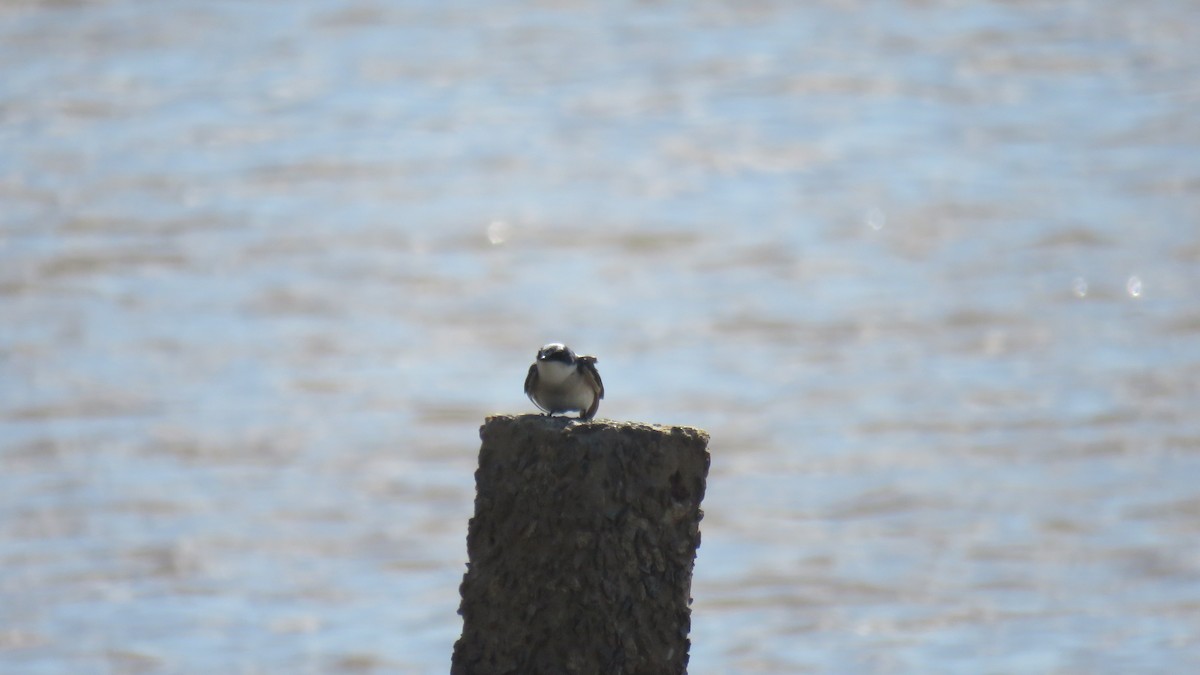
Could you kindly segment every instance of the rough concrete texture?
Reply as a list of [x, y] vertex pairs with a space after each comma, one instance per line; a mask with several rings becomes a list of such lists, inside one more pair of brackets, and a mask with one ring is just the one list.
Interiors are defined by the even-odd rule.
[[709, 461], [707, 432], [694, 428], [526, 415], [489, 417], [481, 429], [482, 444], [476, 476], [477, 496], [467, 538], [469, 563], [461, 588], [464, 627], [453, 653], [452, 675], [686, 674], [689, 646], [691, 581]]

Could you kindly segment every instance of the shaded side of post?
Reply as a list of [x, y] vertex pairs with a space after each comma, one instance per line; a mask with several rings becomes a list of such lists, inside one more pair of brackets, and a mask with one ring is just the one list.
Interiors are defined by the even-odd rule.
[[699, 524], [708, 466], [707, 434], [699, 429], [597, 421], [582, 423], [567, 419], [528, 415], [489, 417], [481, 430], [482, 445], [476, 474], [477, 496], [467, 538], [469, 563], [461, 588], [464, 630], [453, 651], [452, 675], [611, 673], [625, 675], [687, 673], [692, 569], [700, 539]]

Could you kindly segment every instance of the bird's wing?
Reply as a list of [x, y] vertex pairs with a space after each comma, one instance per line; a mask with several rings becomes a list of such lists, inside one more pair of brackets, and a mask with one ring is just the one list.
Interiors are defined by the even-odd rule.
[[537, 364], [533, 363], [529, 369], [524, 384], [524, 391], [528, 397], [532, 398], [532, 391], [537, 381]]
[[596, 357], [590, 356], [578, 356], [577, 361], [580, 366], [583, 375], [593, 380], [596, 386], [598, 393], [597, 400], [604, 397], [604, 386], [600, 375], [594, 364], [597, 362]]

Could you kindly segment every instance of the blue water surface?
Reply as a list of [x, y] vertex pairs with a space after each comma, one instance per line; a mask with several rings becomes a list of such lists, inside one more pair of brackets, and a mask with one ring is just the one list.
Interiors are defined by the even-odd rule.
[[0, 7], [0, 569], [0, 671], [16, 673], [445, 672], [462, 622], [457, 612], [480, 423], [487, 414], [532, 412], [519, 386], [538, 345], [557, 340], [598, 356], [608, 392], [600, 417], [699, 426], [711, 432], [713, 458], [693, 587], [691, 673], [1190, 673], [1200, 662], [1200, 219], [1200, 14], [1188, 2], [818, 3], [353, 2], [19, 2]]

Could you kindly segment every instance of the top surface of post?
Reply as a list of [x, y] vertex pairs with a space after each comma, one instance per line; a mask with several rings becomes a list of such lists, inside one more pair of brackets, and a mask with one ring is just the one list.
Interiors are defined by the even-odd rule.
[[481, 436], [485, 436], [490, 431], [508, 430], [534, 434], [543, 433], [643, 435], [663, 435], [689, 438], [706, 445], [709, 439], [709, 433], [697, 427], [674, 425], [664, 425], [603, 419], [582, 420], [572, 417], [535, 414], [523, 415], [493, 415], [485, 418], [485, 422], [481, 429]]

